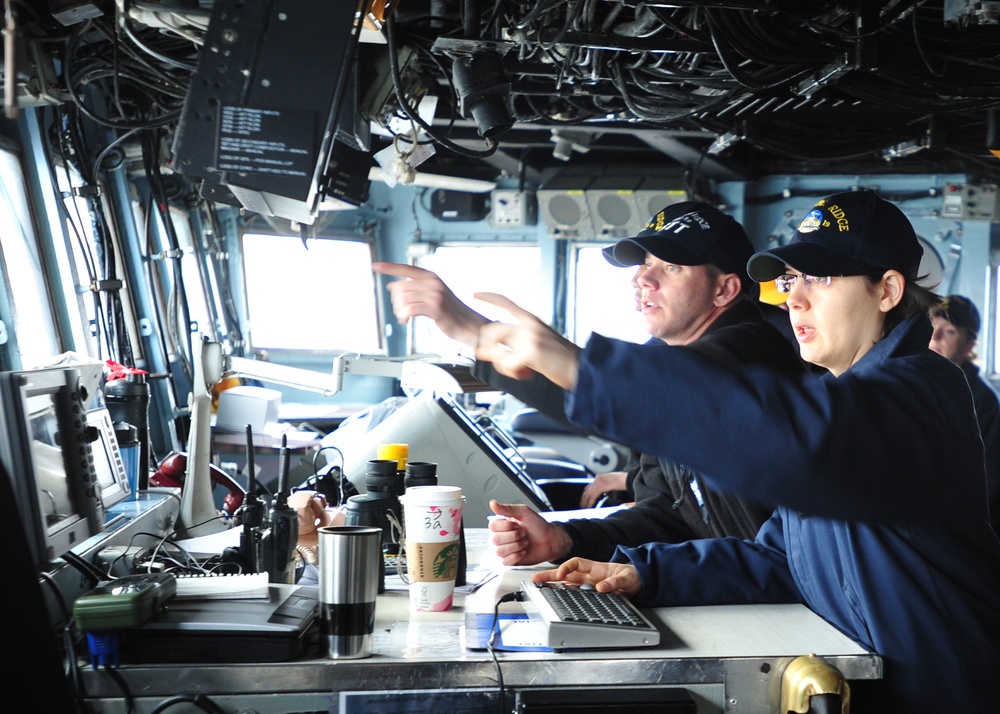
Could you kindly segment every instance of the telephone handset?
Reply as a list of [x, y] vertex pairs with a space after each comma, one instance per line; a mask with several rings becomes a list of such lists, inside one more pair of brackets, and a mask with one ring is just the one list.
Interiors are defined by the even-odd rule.
[[[171, 452], [162, 460], [157, 469], [150, 477], [149, 485], [182, 489], [187, 466], [187, 454], [183, 452]], [[228, 492], [223, 500], [222, 511], [229, 517], [233, 517], [242, 504], [245, 496], [245, 489], [230, 475], [214, 464], [209, 463], [209, 470], [212, 483], [227, 488]]]

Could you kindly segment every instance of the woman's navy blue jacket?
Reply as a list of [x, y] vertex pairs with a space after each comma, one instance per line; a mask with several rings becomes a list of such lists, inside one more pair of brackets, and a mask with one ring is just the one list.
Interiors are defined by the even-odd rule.
[[[801, 602], [885, 661], [883, 685], [896, 712], [1000, 712], [1000, 543], [989, 524], [983, 456], [971, 394], [959, 367], [927, 349], [931, 330], [927, 318], [913, 317], [898, 326], [843, 375], [797, 378], [753, 367], [731, 370], [684, 350], [651, 350], [593, 335], [581, 357], [577, 388], [567, 397], [567, 414], [573, 422], [694, 468], [716, 486], [777, 507], [754, 540], [710, 539], [618, 550], [614, 559], [636, 565], [644, 583], [635, 603], [644, 606]], [[621, 374], [644, 390], [621, 389]]]

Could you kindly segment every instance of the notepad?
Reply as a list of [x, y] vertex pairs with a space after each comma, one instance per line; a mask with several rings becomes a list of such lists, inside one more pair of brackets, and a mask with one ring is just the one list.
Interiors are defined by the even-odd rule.
[[250, 574], [225, 574], [181, 575], [176, 578], [176, 590], [175, 599], [267, 599], [269, 595], [269, 581], [267, 572]]
[[498, 651], [554, 651], [544, 643], [544, 630], [525, 613], [501, 613], [495, 622], [493, 614], [468, 612], [465, 619], [465, 647], [471, 650], [486, 650], [492, 627], [498, 632], [492, 648]]

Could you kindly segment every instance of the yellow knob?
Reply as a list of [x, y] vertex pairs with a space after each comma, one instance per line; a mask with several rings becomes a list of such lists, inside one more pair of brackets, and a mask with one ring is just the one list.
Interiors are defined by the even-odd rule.
[[404, 471], [406, 467], [408, 459], [408, 444], [382, 444], [377, 447], [377, 453], [376, 458], [380, 460], [396, 460], [398, 464], [397, 471]]

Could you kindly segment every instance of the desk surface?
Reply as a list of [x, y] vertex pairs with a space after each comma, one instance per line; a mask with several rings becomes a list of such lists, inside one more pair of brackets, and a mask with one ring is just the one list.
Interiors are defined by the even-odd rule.
[[[696, 696], [699, 714], [718, 711], [753, 713], [775, 712], [781, 673], [790, 661], [802, 654], [819, 654], [840, 670], [847, 679], [869, 679], [881, 677], [881, 659], [860, 647], [800, 604], [664, 608], [646, 611], [662, 630], [661, 644], [654, 648], [581, 652], [505, 652], [498, 655], [504, 683], [509, 688], [586, 686], [629, 687], [683, 687]], [[332, 660], [322, 657], [272, 664], [153, 665], [123, 666], [120, 671], [133, 692], [142, 692], [137, 711], [150, 711], [157, 702], [181, 692], [201, 692], [229, 706], [252, 706], [259, 712], [298, 711], [329, 699], [331, 692], [466, 688], [497, 689], [497, 673], [489, 653], [464, 649], [464, 627], [466, 612], [492, 612], [497, 598], [531, 575], [528, 569], [501, 569], [501, 574], [473, 594], [457, 594], [454, 609], [441, 613], [410, 613], [407, 592], [387, 581], [387, 592], [377, 600], [373, 657], [360, 660]], [[86, 672], [85, 688], [93, 698], [119, 697], [118, 687], [104, 673]], [[263, 694], [279, 694], [271, 709], [260, 700]], [[501, 611], [520, 612], [519, 603], [506, 603]], [[475, 584], [484, 574], [473, 570], [468, 581]], [[105, 702], [103, 712], [125, 711]], [[315, 711], [328, 711], [323, 703]]]

